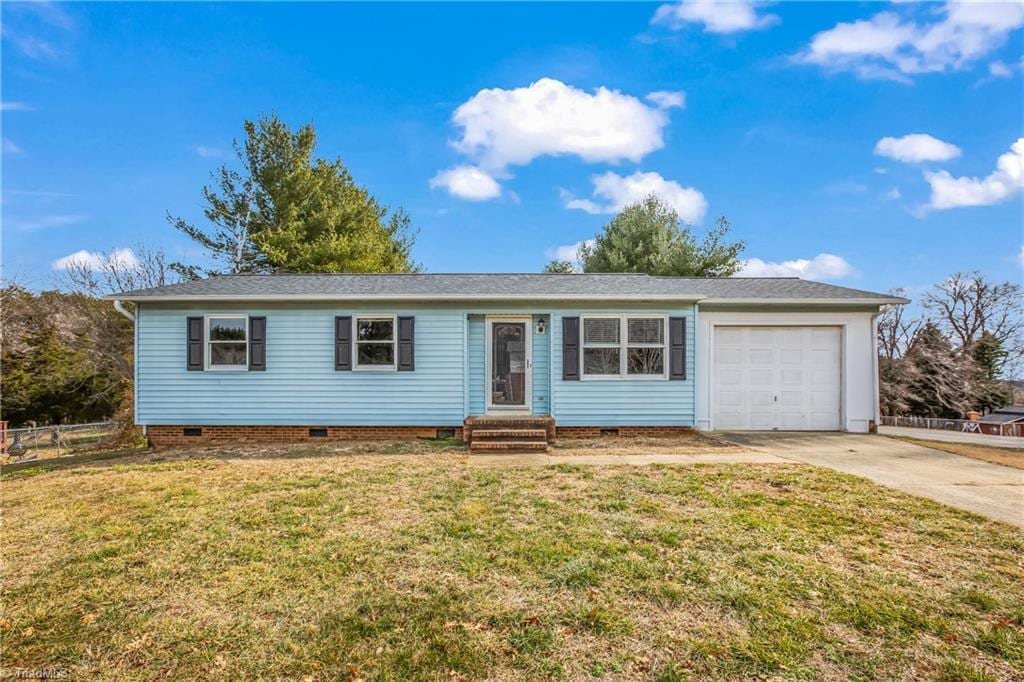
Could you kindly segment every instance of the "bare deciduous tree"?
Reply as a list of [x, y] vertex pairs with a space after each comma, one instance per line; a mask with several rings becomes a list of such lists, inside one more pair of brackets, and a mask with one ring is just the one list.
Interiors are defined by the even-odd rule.
[[[907, 312], [907, 305], [891, 305], [885, 307], [877, 320], [879, 351], [881, 357], [891, 360], [902, 358], [913, 341], [915, 336], [926, 320], [909, 318]], [[904, 289], [897, 289], [890, 292], [894, 295], [902, 297], [905, 293]]]
[[90, 296], [100, 296], [159, 286], [176, 282], [178, 277], [171, 268], [162, 249], [148, 247], [140, 243], [132, 249], [112, 249], [98, 259], [71, 259], [58, 279], [62, 289]]
[[979, 271], [969, 273], [956, 273], [934, 287], [922, 300], [922, 305], [931, 315], [935, 322], [951, 339], [961, 352], [969, 352], [977, 340], [987, 332], [998, 340], [1006, 354], [999, 367], [1003, 374], [1016, 369], [1024, 356], [1024, 291], [1019, 283], [1008, 282], [996, 283], [988, 281]]

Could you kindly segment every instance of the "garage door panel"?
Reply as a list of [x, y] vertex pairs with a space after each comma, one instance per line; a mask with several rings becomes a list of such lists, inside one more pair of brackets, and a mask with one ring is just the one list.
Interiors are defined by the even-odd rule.
[[776, 429], [838, 429], [840, 425], [840, 385], [841, 329], [837, 327], [781, 327], [732, 326], [714, 328], [713, 355], [713, 420], [715, 428], [767, 430]]
[[780, 383], [784, 386], [802, 386], [804, 379], [804, 372], [799, 369], [783, 369], [780, 374]]
[[782, 349], [780, 353], [780, 359], [782, 364], [789, 365], [799, 365], [803, 363], [804, 359], [802, 350], [798, 349]]
[[743, 354], [741, 349], [735, 348], [723, 347], [718, 351], [722, 364], [735, 365], [742, 364], [742, 360]]

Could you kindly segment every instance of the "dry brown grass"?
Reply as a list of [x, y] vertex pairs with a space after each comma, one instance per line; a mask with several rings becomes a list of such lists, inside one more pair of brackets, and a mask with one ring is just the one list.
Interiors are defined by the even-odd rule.
[[1024, 449], [1003, 448], [980, 444], [957, 443], [905, 437], [901, 439], [926, 447], [951, 453], [983, 461], [1020, 469], [1024, 469]]
[[669, 437], [605, 437], [590, 439], [559, 439], [550, 450], [551, 454], [560, 455], [637, 455], [660, 454], [703, 454], [738, 453], [747, 451], [740, 446], [723, 441], [701, 433], [693, 432]]
[[[467, 468], [465, 451], [451, 443], [380, 446], [245, 446], [167, 451], [58, 471], [23, 471], [0, 482], [3, 664], [8, 669], [53, 666], [81, 679], [586, 679], [787, 678], [810, 679], [1020, 679], [1024, 666], [1024, 534], [1004, 525], [830, 471], [810, 467], [747, 465]], [[380, 450], [417, 449], [415, 454], [376, 454]]]

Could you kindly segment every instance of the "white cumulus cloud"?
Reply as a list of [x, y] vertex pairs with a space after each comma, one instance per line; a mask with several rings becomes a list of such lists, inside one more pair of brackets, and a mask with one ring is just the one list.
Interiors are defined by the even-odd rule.
[[589, 239], [580, 241], [570, 244], [562, 245], [550, 248], [545, 251], [545, 255], [548, 259], [557, 260], [568, 261], [578, 268], [580, 265], [578, 254], [580, 247], [585, 244], [591, 248], [595, 243], [596, 239]]
[[873, 152], [877, 155], [908, 163], [915, 163], [931, 161], [948, 161], [961, 155], [960, 147], [923, 133], [907, 134], [899, 138], [891, 137], [881, 138], [876, 144]]
[[655, 91], [646, 95], [645, 99], [654, 104], [660, 109], [677, 108], [684, 108], [686, 101], [686, 94], [682, 91]]
[[855, 269], [842, 256], [826, 253], [821, 253], [809, 259], [797, 259], [778, 262], [768, 262], [756, 257], [742, 261], [741, 270], [737, 273], [736, 277], [797, 277], [813, 280], [833, 280], [845, 278], [855, 273]]
[[131, 248], [116, 248], [109, 253], [91, 252], [83, 249], [53, 261], [51, 265], [54, 270], [66, 270], [73, 267], [78, 268], [85, 268], [91, 271], [97, 271], [108, 265], [118, 266], [124, 268], [137, 268], [141, 263]]
[[[936, 73], [963, 69], [989, 54], [1005, 43], [1009, 34], [1024, 25], [1024, 2], [949, 2], [934, 12], [915, 12], [915, 8], [907, 8], [905, 16], [889, 10], [880, 12], [868, 19], [841, 23], [814, 36], [805, 50], [795, 58], [799, 62], [818, 65], [832, 71], [849, 71], [863, 79], [881, 78], [909, 82], [910, 76], [926, 73]], [[936, 17], [930, 21], [920, 21], [917, 17]]]
[[1011, 150], [998, 158], [995, 170], [984, 178], [964, 177], [955, 177], [945, 170], [936, 172], [925, 172], [924, 176], [931, 188], [931, 197], [927, 208], [941, 210], [959, 207], [991, 205], [1010, 199], [1024, 188], [1024, 136], [1012, 144]]
[[612, 214], [620, 211], [627, 206], [640, 201], [650, 194], [654, 194], [676, 210], [682, 220], [688, 223], [698, 223], [707, 211], [707, 202], [701, 192], [691, 187], [684, 187], [672, 180], [667, 180], [655, 172], [638, 172], [628, 176], [621, 176], [612, 172], [592, 176], [594, 199], [577, 199], [565, 191], [562, 196], [566, 208], [581, 210], [593, 214]]
[[639, 161], [647, 154], [664, 146], [663, 131], [669, 120], [663, 108], [648, 106], [635, 97], [602, 86], [591, 93], [550, 78], [543, 78], [528, 86], [508, 90], [496, 88], [482, 90], [457, 108], [452, 121], [463, 130], [461, 138], [453, 142], [453, 147], [489, 170], [528, 164], [538, 157], [549, 155], [575, 155], [587, 162]]
[[443, 187], [452, 195], [464, 199], [476, 201], [483, 201], [496, 198], [501, 195], [501, 187], [497, 181], [486, 172], [477, 167], [469, 165], [461, 165], [446, 170], [440, 171], [428, 182], [431, 188]]
[[691, 23], [702, 24], [706, 33], [727, 34], [765, 28], [778, 22], [779, 18], [772, 14], [758, 14], [757, 7], [760, 3], [749, 0], [680, 0], [682, 1], [662, 5], [657, 9], [650, 23], [663, 24], [674, 30], [678, 30]]

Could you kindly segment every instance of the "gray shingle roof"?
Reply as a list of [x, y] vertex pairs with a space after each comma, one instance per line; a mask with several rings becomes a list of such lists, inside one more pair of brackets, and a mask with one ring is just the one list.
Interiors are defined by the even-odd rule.
[[847, 303], [900, 303], [906, 300], [893, 296], [793, 278], [695, 278], [655, 277], [642, 274], [276, 274], [272, 275], [229, 275], [134, 291], [108, 297], [124, 300], [219, 300], [384, 299], [401, 300], [430, 299], [440, 300], [463, 299], [491, 300], [508, 298], [535, 299], [630, 299], [744, 301]]

